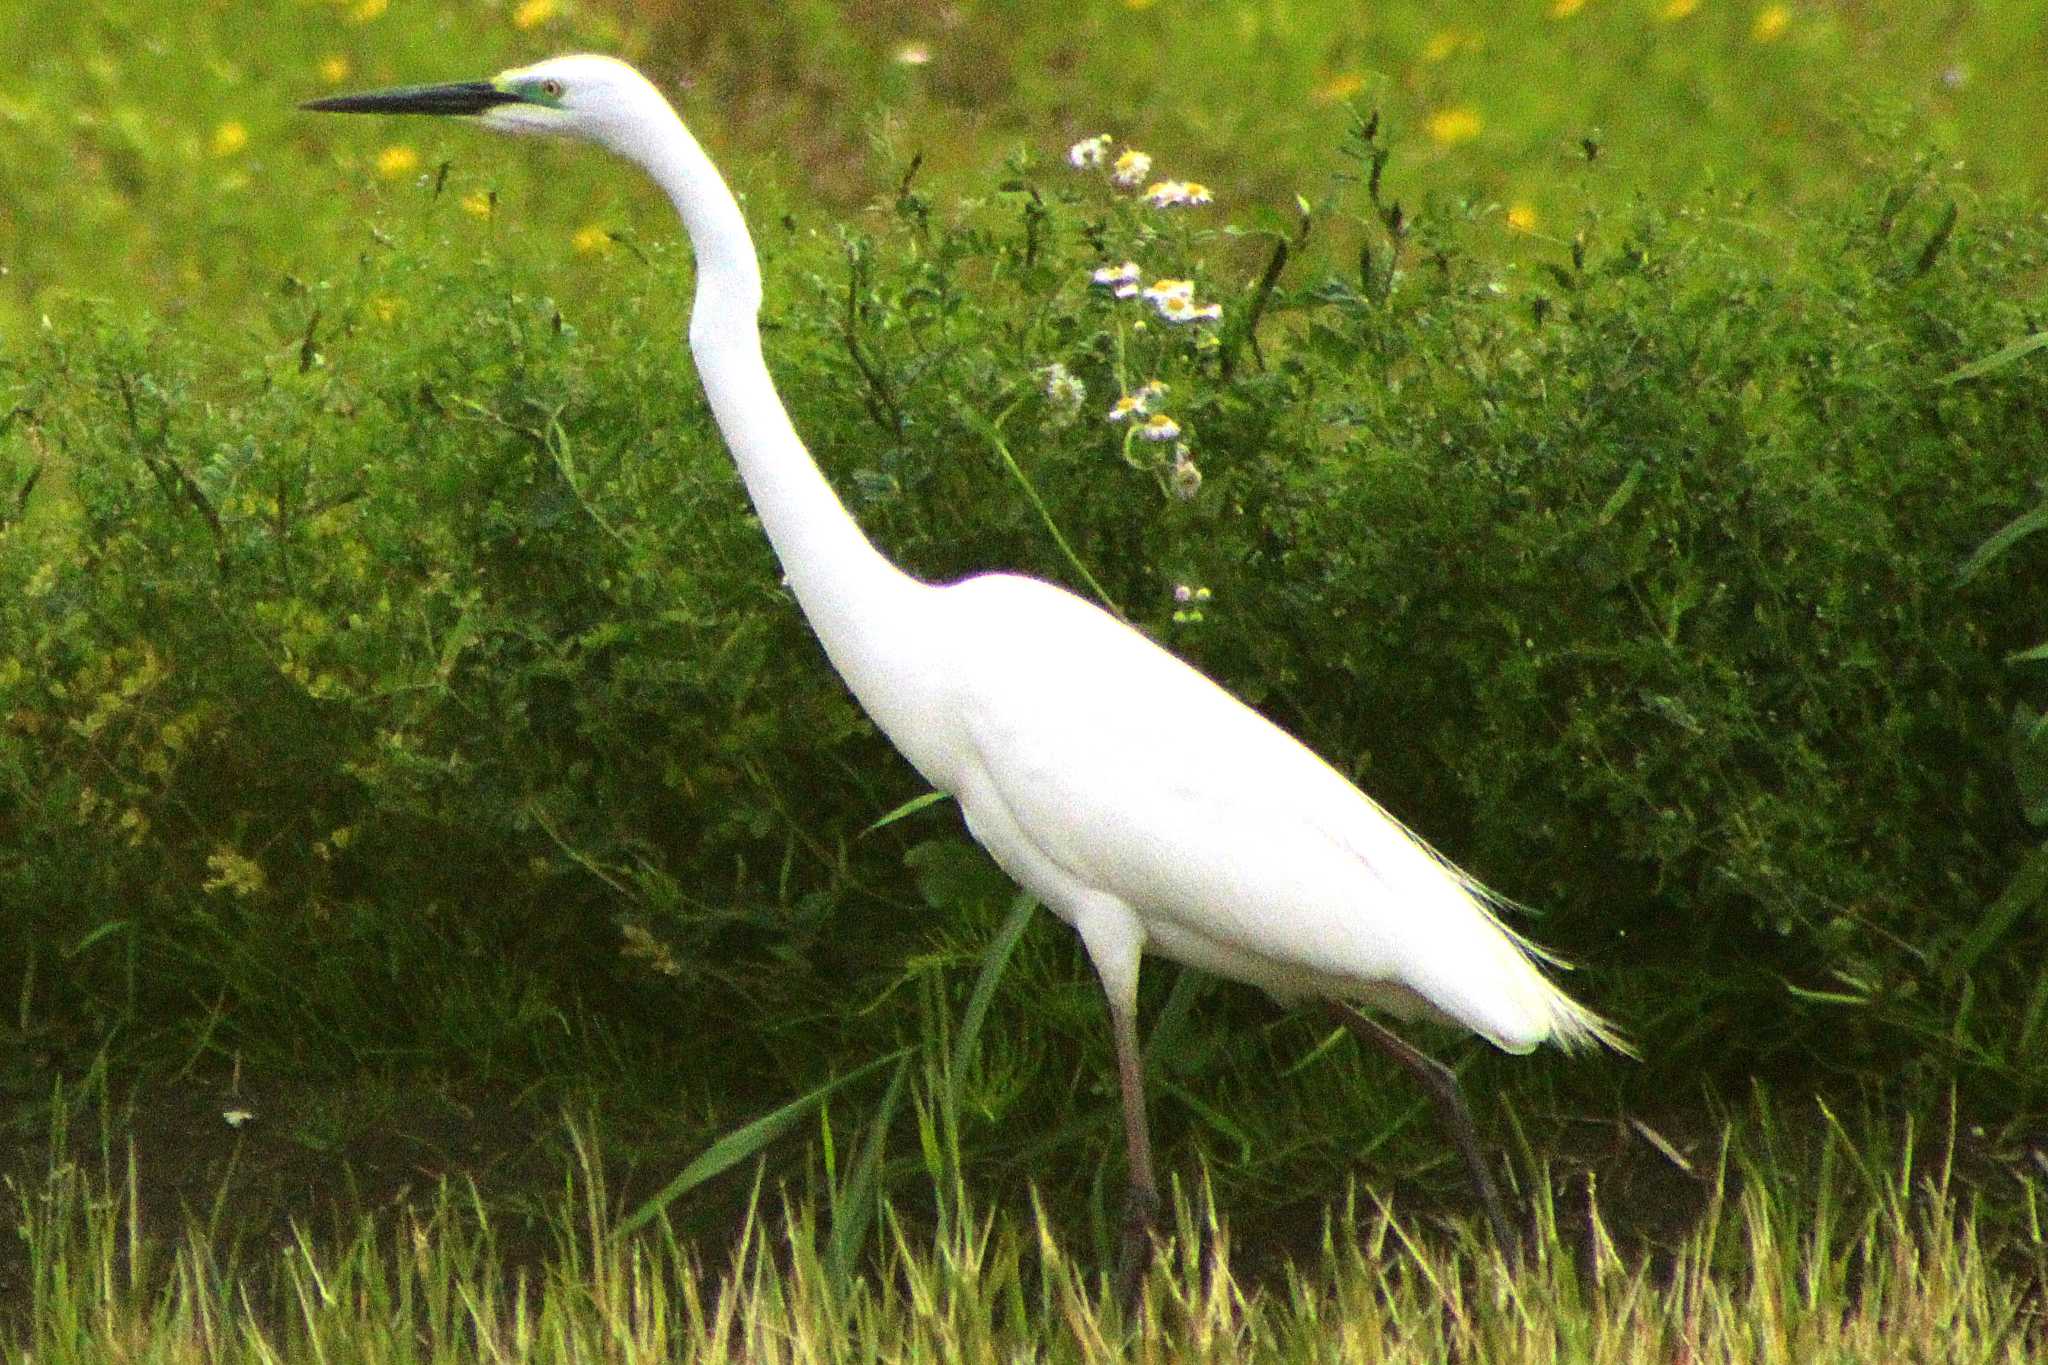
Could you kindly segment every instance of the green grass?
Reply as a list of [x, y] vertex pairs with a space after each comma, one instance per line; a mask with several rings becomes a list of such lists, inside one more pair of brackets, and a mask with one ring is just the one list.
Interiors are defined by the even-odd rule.
[[1200, 1198], [1176, 1197], [1170, 1233], [1132, 1311], [1119, 1304], [1093, 1260], [1041, 1212], [990, 1211], [956, 1188], [939, 1186], [940, 1223], [902, 1215], [887, 1197], [857, 1218], [864, 1247], [851, 1259], [840, 1250], [848, 1208], [757, 1182], [743, 1217], [721, 1239], [684, 1241], [662, 1222], [626, 1235], [590, 1128], [570, 1127], [571, 1158], [558, 1191], [516, 1212], [473, 1185], [442, 1183], [410, 1207], [351, 1224], [292, 1226], [278, 1239], [244, 1239], [198, 1212], [138, 1207], [140, 1154], [117, 1149], [97, 1167], [66, 1162], [10, 1182], [26, 1308], [0, 1312], [0, 1351], [47, 1365], [110, 1361], [636, 1361], [1079, 1360], [1438, 1362], [1448, 1359], [1614, 1365], [1682, 1360], [1754, 1365], [1830, 1360], [2032, 1361], [2048, 1344], [2039, 1295], [2048, 1260], [2037, 1193], [2026, 1190], [2026, 1235], [1991, 1238], [1955, 1177], [1953, 1145], [1914, 1156], [1910, 1127], [1893, 1155], [1854, 1146], [1830, 1123], [1810, 1179], [1788, 1176], [1765, 1123], [1730, 1128], [1696, 1174], [1706, 1207], [1689, 1233], [1659, 1250], [1616, 1240], [1594, 1189], [1563, 1190], [1538, 1172], [1528, 1193], [1536, 1234], [1521, 1264], [1380, 1200], [1350, 1201], [1295, 1261], [1247, 1274], [1229, 1224]]

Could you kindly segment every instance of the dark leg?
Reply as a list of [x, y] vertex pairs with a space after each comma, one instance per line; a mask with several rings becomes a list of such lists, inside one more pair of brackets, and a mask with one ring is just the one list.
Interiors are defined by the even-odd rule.
[[1160, 1202], [1155, 1180], [1143, 1089], [1143, 1066], [1134, 1013], [1112, 1006], [1110, 1012], [1118, 1063], [1127, 1149], [1128, 1179], [1118, 1271], [1119, 1292], [1127, 1305], [1134, 1303], [1153, 1256], [1154, 1236]]
[[1435, 1109], [1440, 1122], [1449, 1133], [1464, 1162], [1503, 1253], [1511, 1261], [1518, 1259], [1519, 1246], [1479, 1145], [1475, 1129], [1454, 1073], [1441, 1063], [1418, 1050], [1390, 1030], [1346, 1003], [1328, 1000], [1328, 1011], [1357, 1037], [1396, 1062], [1422, 1085]]

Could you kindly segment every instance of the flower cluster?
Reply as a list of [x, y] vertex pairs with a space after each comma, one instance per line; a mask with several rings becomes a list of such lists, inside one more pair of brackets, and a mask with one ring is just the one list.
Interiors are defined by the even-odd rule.
[[1181, 434], [1181, 426], [1165, 413], [1152, 411], [1152, 403], [1164, 398], [1169, 387], [1161, 381], [1151, 380], [1130, 393], [1121, 396], [1106, 414], [1105, 420], [1116, 423], [1132, 420], [1134, 434], [1139, 438], [1152, 441], [1176, 440]]
[[1197, 305], [1194, 300], [1194, 285], [1190, 279], [1160, 279], [1142, 291], [1143, 297], [1153, 304], [1159, 315], [1169, 322], [1180, 323], [1219, 320], [1223, 311], [1220, 304]]
[[[1168, 392], [1167, 385], [1155, 378], [1116, 398], [1103, 416], [1108, 423], [1125, 425], [1124, 454], [1135, 466], [1152, 469], [1160, 477], [1163, 490], [1183, 500], [1195, 499], [1203, 482], [1179, 421], [1161, 408]], [[1073, 143], [1066, 158], [1076, 170], [1104, 170], [1110, 182], [1156, 208], [1191, 207], [1213, 203], [1213, 191], [1198, 182], [1179, 180], [1148, 181], [1154, 162], [1147, 153], [1128, 146], [1115, 153], [1113, 136], [1102, 133]], [[1089, 282], [1119, 300], [1142, 299], [1161, 319], [1174, 324], [1214, 322], [1222, 318], [1222, 304], [1197, 302], [1193, 279], [1158, 277], [1146, 284], [1147, 273], [1137, 261], [1123, 260], [1091, 269]], [[1056, 426], [1065, 424], [1086, 398], [1080, 383], [1060, 364], [1040, 369]], [[1172, 461], [1153, 456], [1138, 457], [1133, 442], [1171, 443]], [[1213, 332], [1201, 330], [1196, 339], [1197, 348], [1213, 348], [1219, 341]], [[1148, 324], [1140, 320], [1132, 328], [1143, 329]]]
[[1192, 181], [1169, 180], [1154, 183], [1145, 190], [1142, 197], [1155, 207], [1194, 206], [1206, 205], [1213, 202], [1213, 194], [1206, 185]]
[[1108, 166], [1111, 183], [1121, 189], [1134, 190], [1144, 187], [1139, 197], [1155, 208], [1188, 207], [1211, 204], [1215, 198], [1209, 187], [1198, 182], [1182, 180], [1162, 180], [1146, 184], [1153, 162], [1151, 155], [1129, 146], [1112, 160], [1110, 154], [1114, 139], [1110, 134], [1098, 134], [1075, 143], [1068, 149], [1067, 158], [1073, 168], [1086, 170]]
[[1148, 286], [1141, 286], [1142, 270], [1135, 262], [1126, 261], [1118, 265], [1099, 267], [1091, 272], [1091, 283], [1110, 290], [1114, 298], [1125, 299], [1141, 296], [1152, 305], [1159, 316], [1169, 322], [1180, 323], [1216, 321], [1222, 317], [1222, 305], [1215, 303], [1199, 304], [1195, 302], [1193, 280], [1160, 277]]

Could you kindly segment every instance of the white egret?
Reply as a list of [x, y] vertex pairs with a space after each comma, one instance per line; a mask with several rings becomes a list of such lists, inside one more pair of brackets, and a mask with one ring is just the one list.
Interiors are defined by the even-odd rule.
[[1318, 756], [1191, 667], [1099, 608], [1047, 582], [1002, 572], [928, 585], [895, 568], [858, 529], [795, 433], [764, 362], [758, 325], [763, 283], [738, 202], [661, 92], [625, 63], [585, 54], [549, 60], [478, 82], [407, 88], [309, 101], [307, 110], [458, 115], [503, 132], [579, 136], [640, 165], [670, 197], [691, 239], [698, 273], [688, 336], [701, 384], [793, 593], [832, 662], [868, 713], [928, 782], [957, 799], [969, 830], [1001, 867], [1079, 933], [1106, 994], [1120, 1076], [1128, 1165], [1124, 1259], [1133, 1270], [1149, 1256], [1158, 1200], [1143, 1095], [1136, 1008], [1140, 958], [1145, 951], [1263, 988], [1284, 1002], [1313, 1000], [1425, 1084], [1506, 1250], [1513, 1240], [1453, 1074], [1356, 1009], [1460, 1024], [1514, 1054], [1543, 1044], [1624, 1046], [1610, 1026], [1566, 995], [1539, 968], [1540, 950], [1501, 923], [1497, 896], [1434, 852]]

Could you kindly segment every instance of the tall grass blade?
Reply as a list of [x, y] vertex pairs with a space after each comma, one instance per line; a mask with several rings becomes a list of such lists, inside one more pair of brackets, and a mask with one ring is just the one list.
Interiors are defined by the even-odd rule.
[[949, 793], [933, 790], [908, 800], [877, 819], [861, 831], [860, 837], [864, 837], [932, 806], [950, 799]]
[[873, 1072], [906, 1057], [911, 1050], [907, 1046], [871, 1062], [792, 1101], [736, 1129], [717, 1140], [660, 1191], [618, 1222], [611, 1236], [616, 1242], [649, 1223], [679, 1196], [754, 1156], [834, 1093]]
[[1957, 571], [1957, 584], [1967, 584], [1989, 565], [2010, 550], [2013, 545], [2028, 535], [2048, 528], [2048, 501], [2019, 516], [1991, 535], [1967, 558]]
[[877, 1213], [880, 1174], [887, 1135], [903, 1094], [910, 1059], [905, 1055], [898, 1062], [885, 1093], [868, 1121], [868, 1131], [842, 1188], [834, 1192], [831, 1236], [826, 1263], [835, 1285], [843, 1287], [851, 1281], [858, 1256], [866, 1244]]
[[1966, 381], [2003, 368], [2031, 353], [2048, 346], [2048, 331], [2038, 332], [2011, 343], [1974, 362], [1962, 366], [1941, 377], [1938, 382], [1945, 385]]
[[1020, 892], [1012, 901], [1010, 911], [982, 956], [982, 966], [959, 1025], [946, 1080], [946, 1100], [950, 1115], [957, 1116], [961, 1079], [975, 1055], [986, 1016], [996, 990], [1018, 943], [1038, 907], [1037, 899], [1026, 892]]

